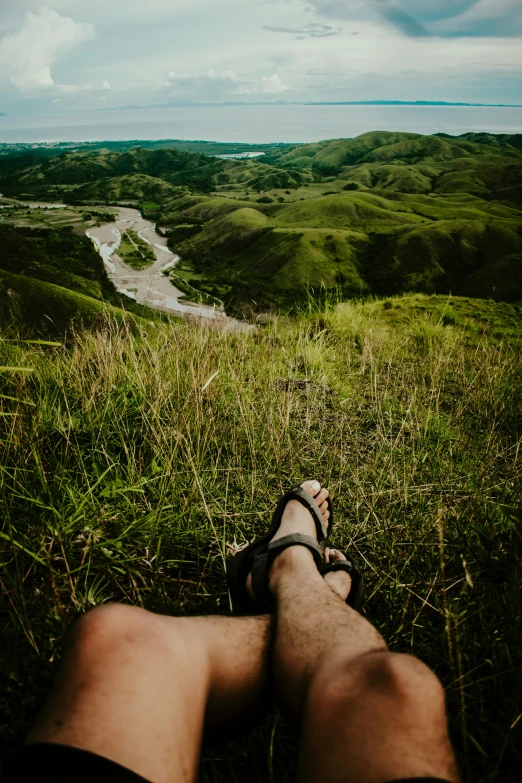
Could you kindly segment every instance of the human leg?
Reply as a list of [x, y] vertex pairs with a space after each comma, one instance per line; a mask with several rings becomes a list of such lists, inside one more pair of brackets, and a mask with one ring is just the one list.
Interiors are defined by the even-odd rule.
[[246, 712], [261, 700], [266, 689], [269, 651], [272, 631], [272, 620], [267, 617], [225, 618], [172, 618], [155, 615], [133, 607], [110, 605], [93, 610], [80, 621], [73, 633], [55, 688], [47, 705], [28, 736], [28, 744], [55, 743], [89, 751], [116, 762], [155, 783], [195, 781], [204, 724], [218, 727]]
[[[430, 777], [458, 781], [458, 772], [448, 736], [443, 690], [435, 675], [418, 660], [410, 656], [393, 654], [375, 628], [329, 589], [318, 572], [310, 552], [302, 547], [296, 546], [283, 551], [273, 563], [270, 573], [270, 590], [276, 601], [277, 623], [274, 650], [274, 677], [282, 705], [299, 723], [302, 729], [298, 778], [301, 783], [328, 781], [332, 783], [380, 783], [401, 778]], [[309, 513], [299, 504], [290, 502], [285, 513], [285, 534], [298, 533], [313, 535], [314, 525]], [[344, 573], [332, 575], [347, 580], [349, 590], [350, 575]]]

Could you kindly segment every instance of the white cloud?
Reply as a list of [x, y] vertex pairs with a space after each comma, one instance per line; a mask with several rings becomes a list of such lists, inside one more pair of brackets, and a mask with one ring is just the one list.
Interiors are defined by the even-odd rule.
[[164, 97], [174, 98], [179, 97], [185, 99], [190, 95], [194, 95], [197, 100], [217, 100], [233, 93], [238, 85], [240, 86], [241, 82], [234, 71], [230, 70], [219, 71], [211, 67], [204, 73], [181, 74], [174, 71], [169, 71], [167, 80], [160, 84]]
[[[113, 105], [125, 90], [125, 103], [147, 105], [177, 105], [239, 101], [273, 101], [290, 96], [295, 101], [338, 101], [384, 99], [415, 99], [521, 103], [522, 49], [519, 36], [522, 30], [522, 0], [301, 0], [150, 0], [146, 3], [111, 0], [0, 0], [0, 110], [10, 113], [51, 106], [53, 97], [63, 97], [62, 107], [88, 109], [106, 98], [106, 105]], [[403, 34], [407, 17], [427, 29], [431, 36], [414, 37]], [[94, 23], [99, 36], [88, 47], [79, 45], [93, 35], [92, 26], [77, 24], [84, 19]], [[402, 24], [389, 10], [402, 11]], [[75, 85], [93, 84], [89, 93]], [[38, 10], [46, 1], [54, 10]], [[105, 79], [115, 89], [105, 90]]]
[[290, 89], [284, 84], [282, 79], [276, 73], [274, 75], [262, 78], [262, 92], [266, 94], [272, 94], [281, 93]]
[[234, 82], [238, 80], [235, 72], [231, 70], [226, 70], [222, 72], [217, 72], [214, 68], [210, 68], [208, 72], [208, 76], [213, 79], [215, 78], [217, 79]]
[[253, 82], [240, 84], [234, 91], [236, 95], [272, 94], [276, 94], [284, 92], [290, 89], [283, 81], [279, 75], [273, 74], [274, 75], [262, 77], [260, 82]]
[[52, 90], [63, 93], [68, 93], [90, 88], [55, 84], [51, 72], [51, 68], [57, 59], [85, 41], [93, 37], [95, 28], [89, 23], [77, 23], [71, 19], [60, 15], [50, 8], [41, 8], [38, 14], [27, 13], [23, 23], [18, 31], [5, 34], [0, 40], [0, 68], [7, 77], [7, 81], [22, 92], [29, 93]]
[[102, 85], [102, 90], [107, 91], [111, 91], [112, 89], [111, 84], [108, 82], [110, 81], [105, 80]]

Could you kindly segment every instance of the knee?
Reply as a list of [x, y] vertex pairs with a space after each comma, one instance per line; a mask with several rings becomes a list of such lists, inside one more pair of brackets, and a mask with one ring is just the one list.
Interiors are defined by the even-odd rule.
[[345, 663], [341, 663], [329, 672], [323, 672], [323, 680], [314, 691], [318, 706], [330, 713], [343, 710], [357, 702], [372, 700], [377, 702], [383, 706], [388, 705], [394, 710], [406, 710], [416, 714], [421, 709], [444, 708], [444, 691], [437, 677], [427, 666], [413, 656], [386, 652], [380, 652], [363, 656]]
[[96, 608], [90, 611], [79, 620], [74, 628], [70, 639], [69, 650], [86, 665], [105, 664], [110, 657], [131, 650], [135, 653], [137, 649], [158, 643], [158, 630], [154, 615], [141, 609], [120, 604], [108, 604]]
[[365, 685], [370, 692], [374, 692], [384, 698], [391, 699], [395, 702], [407, 705], [412, 705], [420, 701], [424, 703], [444, 702], [444, 694], [442, 686], [435, 674], [423, 663], [415, 657], [405, 654], [386, 653], [382, 655], [375, 656], [375, 660], [367, 662], [365, 669]]

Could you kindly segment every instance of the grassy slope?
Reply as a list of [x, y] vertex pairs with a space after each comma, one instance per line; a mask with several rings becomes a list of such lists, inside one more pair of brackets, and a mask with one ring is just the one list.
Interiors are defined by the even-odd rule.
[[123, 318], [124, 312], [118, 308], [87, 295], [50, 283], [29, 277], [10, 273], [0, 269], [0, 324], [13, 323], [20, 326], [23, 332], [34, 329], [38, 332], [61, 334], [75, 321], [89, 323], [98, 320], [108, 313], [119, 319]]
[[[282, 188], [275, 182], [266, 194], [276, 203], [262, 203], [237, 179], [235, 195], [221, 192], [221, 198], [175, 199], [166, 205], [163, 221], [167, 224], [197, 224], [202, 230], [189, 237], [174, 229], [171, 245], [208, 277], [207, 286], [216, 285], [230, 305], [256, 300], [259, 306], [293, 303], [307, 285], [330, 287], [340, 284], [345, 296], [372, 291], [382, 293], [409, 290], [448, 292], [516, 301], [522, 298], [522, 213], [518, 196], [522, 171], [522, 154], [503, 137], [468, 136], [460, 138], [427, 137], [413, 134], [375, 132], [352, 139], [341, 139], [277, 151], [263, 163], [266, 181], [272, 171], [298, 172], [317, 181]], [[225, 269], [231, 270], [231, 293], [225, 289]]]
[[517, 301], [522, 298], [522, 215], [518, 210], [465, 194], [443, 196], [360, 192], [339, 193], [286, 204], [262, 204], [223, 198], [182, 199], [171, 203], [171, 212], [181, 224], [203, 223], [201, 231], [182, 242], [171, 241], [171, 247], [198, 264], [211, 280], [224, 281], [227, 268], [237, 275], [236, 288], [243, 284], [241, 296], [245, 299], [250, 296], [264, 304], [268, 301], [292, 302], [305, 285], [332, 287], [340, 283], [346, 296], [373, 290], [381, 293], [417, 290], [449, 292]]
[[[352, 549], [365, 564], [368, 589], [364, 610], [396, 650], [415, 653], [436, 669], [446, 688], [452, 729], [465, 781], [515, 783], [522, 762], [519, 715], [522, 681], [517, 661], [522, 640], [517, 586], [522, 579], [520, 538], [522, 403], [520, 310], [507, 304], [437, 297], [411, 296], [306, 313], [295, 322], [280, 321], [261, 332], [229, 335], [185, 324], [162, 326], [134, 338], [113, 323], [78, 335], [67, 350], [0, 341], [0, 364], [33, 368], [33, 374], [0, 373], [0, 393], [20, 401], [3, 399], [3, 432], [1, 575], [2, 593], [1, 703], [3, 748], [11, 747], [22, 735], [55, 670], [67, 628], [81, 613], [104, 601], [121, 600], [172, 614], [229, 612], [223, 570], [227, 543], [247, 541], [266, 526], [275, 498], [298, 476], [318, 476], [330, 486], [337, 509], [334, 545]], [[264, 781], [293, 779], [292, 731], [273, 713], [260, 730], [203, 756], [202, 781]], [[219, 376], [202, 392], [205, 382], [219, 369]]]
[[70, 228], [34, 228], [4, 224], [0, 226], [0, 243], [2, 250], [0, 261], [0, 324], [11, 323], [24, 334], [28, 329], [47, 334], [63, 334], [74, 319], [89, 323], [97, 320], [107, 311], [120, 321], [125, 320], [128, 311], [139, 321], [141, 316], [155, 320], [162, 317], [147, 308], [137, 304], [118, 294], [108, 278], [101, 258], [88, 238], [74, 234]]
[[94, 248], [90, 239], [76, 235], [68, 228], [39, 229], [1, 225], [0, 230], [0, 243], [2, 247], [2, 255], [0, 259], [0, 268], [13, 273], [23, 275], [59, 285], [97, 299], [111, 296], [114, 292], [113, 284], [108, 280], [102, 260]]
[[[84, 201], [154, 201], [153, 217], [161, 225], [175, 228], [171, 244], [203, 279], [203, 290], [223, 299], [232, 308], [279, 306], [287, 307], [303, 296], [307, 286], [330, 288], [339, 286], [346, 297], [368, 292], [392, 293], [404, 290], [478, 295], [514, 301], [522, 299], [522, 153], [517, 137], [470, 134], [457, 138], [403, 133], [373, 132], [358, 137], [275, 149], [261, 161], [222, 161], [173, 149], [87, 152], [82, 150], [49, 157], [21, 156], [20, 161], [32, 164], [17, 173], [9, 156], [0, 162], [0, 187], [47, 188], [67, 189], [63, 198]], [[196, 195], [213, 190], [213, 195]]]

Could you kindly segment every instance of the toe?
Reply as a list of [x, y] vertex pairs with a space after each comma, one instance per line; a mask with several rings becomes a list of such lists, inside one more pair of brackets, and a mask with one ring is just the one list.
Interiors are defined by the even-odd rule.
[[318, 494], [314, 498], [317, 504], [320, 506], [328, 500], [329, 494], [328, 490], [326, 488], [322, 488]]
[[[352, 583], [351, 576], [345, 571], [337, 571], [325, 575], [324, 579], [326, 583], [334, 593], [338, 595], [345, 602], [350, 592]], [[342, 561], [347, 559], [345, 555], [337, 550], [326, 548], [324, 554], [325, 563], [330, 564]]]
[[328, 565], [333, 563], [347, 560], [346, 556], [338, 550], [334, 549], [325, 549], [325, 561]]
[[305, 482], [301, 484], [301, 487], [307, 492], [315, 499], [320, 491], [321, 489], [321, 483], [315, 480], [311, 480]]

